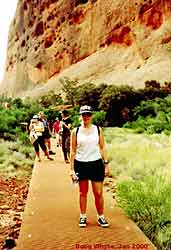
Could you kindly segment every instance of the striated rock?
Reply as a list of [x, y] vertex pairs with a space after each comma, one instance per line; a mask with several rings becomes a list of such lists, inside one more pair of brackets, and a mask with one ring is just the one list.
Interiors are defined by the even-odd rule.
[[9, 210], [11, 208], [7, 205], [2, 205], [1, 207], [0, 205], [0, 209], [5, 210]]
[[75, 0], [19, 0], [15, 17], [10, 27], [5, 74], [2, 82], [0, 88], [1, 93], [5, 91], [8, 95], [19, 96], [25, 95], [34, 96], [45, 93], [49, 90], [54, 88], [59, 89], [59, 78], [65, 76], [75, 79], [81, 82], [90, 81], [98, 84], [106, 82], [110, 84], [128, 84], [137, 87], [143, 87], [146, 80], [156, 80], [162, 83], [171, 81], [171, 0]]

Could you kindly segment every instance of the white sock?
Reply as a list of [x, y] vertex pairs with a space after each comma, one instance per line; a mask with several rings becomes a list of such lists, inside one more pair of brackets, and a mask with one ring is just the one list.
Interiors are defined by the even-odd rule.
[[80, 218], [86, 218], [86, 214], [80, 214]]
[[104, 218], [104, 214], [100, 215], [97, 215], [98, 218]]

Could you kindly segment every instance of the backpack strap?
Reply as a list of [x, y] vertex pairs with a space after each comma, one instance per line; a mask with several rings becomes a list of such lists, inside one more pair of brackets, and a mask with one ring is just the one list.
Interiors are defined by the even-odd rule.
[[80, 124], [76, 129], [76, 137], [77, 139], [77, 135], [79, 130]]
[[98, 132], [98, 136], [100, 136], [100, 127], [97, 125], [96, 124]]

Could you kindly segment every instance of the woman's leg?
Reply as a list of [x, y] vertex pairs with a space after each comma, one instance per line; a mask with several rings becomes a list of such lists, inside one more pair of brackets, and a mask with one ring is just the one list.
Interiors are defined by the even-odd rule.
[[92, 188], [95, 200], [96, 209], [98, 214], [99, 215], [103, 215], [104, 207], [103, 189], [103, 182], [96, 182], [92, 181]]
[[47, 140], [46, 138], [47, 147], [50, 152], [51, 149], [51, 142], [49, 137]]
[[45, 140], [49, 154], [54, 155], [56, 154], [51, 150], [51, 141], [50, 137], [48, 138], [45, 139]]
[[57, 133], [55, 133], [56, 139], [56, 143], [57, 147], [60, 145], [59, 140], [59, 134]]
[[105, 227], [104, 228], [109, 226], [109, 225], [105, 218], [103, 213], [104, 211], [104, 206], [103, 189], [103, 182], [96, 182], [92, 181], [92, 187], [95, 199], [96, 211], [97, 209], [98, 217], [98, 223], [101, 227]]
[[62, 135], [62, 149], [64, 157], [64, 160], [67, 161], [68, 161], [68, 159], [66, 147], [66, 136], [64, 135]]
[[40, 151], [36, 152], [37, 158], [38, 156], [38, 160], [40, 163], [41, 159], [40, 156], [40, 152], [38, 152]]
[[80, 201], [79, 199], [80, 205], [80, 210], [81, 214], [86, 214], [87, 202], [88, 185], [88, 180], [81, 180], [83, 181], [79, 181], [79, 185], [80, 197]]
[[70, 159], [70, 136], [67, 136], [65, 143], [65, 146], [67, 154], [68, 159]]
[[39, 137], [38, 138], [39, 144], [45, 155], [48, 159], [53, 160], [53, 158], [49, 157], [49, 153], [45, 144], [44, 138], [41, 136]]
[[86, 227], [87, 223], [86, 222], [86, 215], [87, 201], [88, 185], [88, 180], [81, 180], [83, 181], [79, 181], [79, 185], [80, 197], [80, 215], [79, 226], [82, 227]]
[[41, 161], [39, 149], [39, 147], [38, 138], [33, 144], [36, 155], [38, 157], [39, 161]]

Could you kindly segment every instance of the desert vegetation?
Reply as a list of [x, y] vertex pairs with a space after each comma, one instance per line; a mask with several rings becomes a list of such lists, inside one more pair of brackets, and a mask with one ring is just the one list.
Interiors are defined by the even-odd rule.
[[34, 161], [34, 152], [28, 136], [28, 124], [33, 115], [43, 109], [49, 121], [54, 121], [55, 117], [58, 116], [61, 107], [69, 104], [69, 110], [73, 126], [74, 127], [79, 125], [79, 118], [78, 111], [80, 105], [89, 104], [94, 108], [93, 122], [103, 127], [109, 153], [111, 169], [111, 174], [116, 177], [117, 187], [116, 198], [118, 206], [122, 207], [130, 218], [134, 220], [152, 242], [156, 245], [159, 250], [169, 250], [171, 247], [171, 222], [170, 217], [171, 209], [169, 197], [171, 193], [170, 182], [170, 154], [171, 140], [170, 136], [171, 130], [171, 83], [166, 83], [162, 86], [155, 81], [150, 81], [146, 82], [144, 89], [135, 89], [132, 87], [124, 85], [119, 87], [111, 85], [102, 84], [97, 86], [92, 83], [86, 83], [81, 85], [76, 81], [64, 77], [61, 82], [63, 94], [61, 94], [57, 88], [34, 101], [28, 98], [24, 100], [18, 98], [14, 99], [1, 96], [0, 101], [0, 117], [1, 121], [0, 128], [0, 171], [3, 176], [7, 178], [12, 177], [30, 177]]
[[138, 134], [132, 129], [118, 128], [107, 128], [105, 131], [105, 135], [107, 142], [110, 160], [111, 171], [112, 175], [116, 177], [117, 187], [116, 197], [118, 205], [123, 208], [126, 213], [131, 219], [135, 221], [142, 230], [155, 245], [159, 249], [163, 250], [170, 249], [171, 245], [171, 222], [170, 217], [171, 209], [170, 202], [171, 188], [170, 184], [171, 174], [171, 169], [170, 164], [171, 158], [170, 154], [171, 148], [171, 138], [164, 133], [158, 134], [155, 133], [151, 134], [144, 133]]

